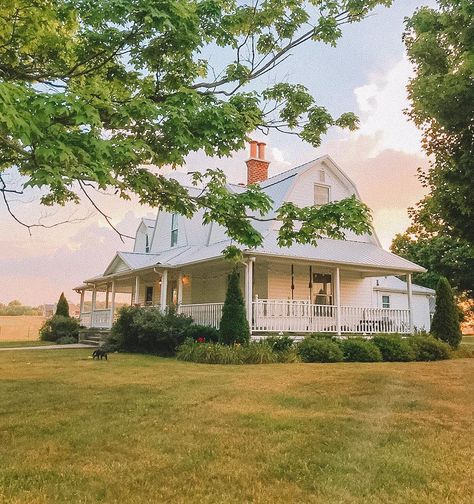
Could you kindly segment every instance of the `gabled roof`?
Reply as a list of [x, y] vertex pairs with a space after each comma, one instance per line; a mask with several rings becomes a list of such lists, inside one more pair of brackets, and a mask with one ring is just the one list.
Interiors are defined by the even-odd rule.
[[155, 226], [155, 219], [146, 218], [142, 218], [141, 221], [145, 224], [147, 228], [154, 228]]

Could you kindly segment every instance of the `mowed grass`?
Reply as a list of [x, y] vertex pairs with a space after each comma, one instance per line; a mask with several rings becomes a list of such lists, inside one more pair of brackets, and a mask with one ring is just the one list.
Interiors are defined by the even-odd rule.
[[473, 503], [474, 359], [461, 359], [431, 363], [323, 364], [285, 364], [250, 366], [209, 366], [147, 356], [112, 354], [108, 362], [90, 360], [90, 352], [80, 350], [0, 352], [0, 502], [29, 503], [162, 503], [244, 503]]
[[31, 341], [38, 340], [39, 336], [39, 331], [46, 318], [39, 316], [0, 316], [0, 342], [23, 341]]

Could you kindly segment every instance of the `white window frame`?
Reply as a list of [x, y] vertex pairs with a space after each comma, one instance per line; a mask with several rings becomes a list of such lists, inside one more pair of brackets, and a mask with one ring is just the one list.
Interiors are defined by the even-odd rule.
[[179, 229], [178, 220], [178, 214], [174, 212], [171, 216], [171, 247], [173, 247], [177, 245], [178, 241], [178, 227]]
[[[381, 296], [381, 300], [382, 308], [390, 309], [388, 308], [392, 307], [389, 305], [391, 304], [390, 299], [390, 295], [383, 295]], [[387, 300], [386, 302], [384, 299], [384, 298]]]
[[148, 233], [146, 233], [145, 236], [145, 252], [148, 253], [150, 252], [150, 246]]
[[321, 206], [324, 204], [320, 204], [316, 203], [316, 196], [315, 198], [316, 187], [322, 187], [326, 189], [327, 189], [328, 195], [328, 200], [326, 204], [331, 202], [331, 186], [327, 184], [318, 183], [314, 183], [313, 188], [313, 197], [314, 205], [317, 206]]

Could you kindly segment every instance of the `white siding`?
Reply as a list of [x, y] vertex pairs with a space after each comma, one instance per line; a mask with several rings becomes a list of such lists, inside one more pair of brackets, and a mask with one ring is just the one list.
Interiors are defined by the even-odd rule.
[[[429, 331], [430, 327], [429, 296], [425, 294], [419, 294], [413, 293], [412, 299], [413, 319], [414, 325], [416, 329]], [[389, 296], [390, 300], [390, 308], [403, 309], [408, 309], [408, 298], [407, 293], [386, 291], [376, 291], [377, 307], [382, 307], [382, 296]]]
[[341, 305], [345, 306], [366, 307], [375, 307], [373, 297], [372, 279], [368, 278], [363, 278], [358, 272], [352, 271], [341, 271], [340, 275], [341, 289]]

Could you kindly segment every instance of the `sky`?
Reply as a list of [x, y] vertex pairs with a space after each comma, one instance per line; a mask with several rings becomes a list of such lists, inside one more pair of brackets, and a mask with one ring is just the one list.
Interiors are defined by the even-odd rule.
[[[406, 86], [413, 71], [406, 58], [402, 40], [403, 20], [421, 5], [435, 6], [432, 0], [396, 0], [391, 8], [379, 8], [370, 17], [355, 25], [346, 26], [337, 47], [307, 45], [296, 50], [271, 78], [275, 81], [300, 82], [308, 87], [319, 104], [324, 105], [334, 116], [350, 110], [359, 115], [360, 127], [356, 133], [332, 128], [317, 150], [293, 136], [274, 133], [267, 136], [257, 133], [255, 139], [267, 142], [270, 176], [328, 153], [356, 184], [363, 200], [372, 209], [375, 229], [384, 248], [388, 249], [394, 235], [405, 230], [409, 223], [407, 209], [423, 197], [424, 191], [416, 176], [417, 167], [427, 167], [427, 160], [421, 149], [419, 133], [402, 112], [407, 107]], [[130, 239], [123, 243], [100, 216], [84, 202], [76, 208], [44, 209], [38, 203], [39, 193], [31, 192], [26, 198], [13, 203], [16, 213], [29, 222], [75, 221], [52, 229], [33, 228], [32, 234], [11, 219], [4, 208], [0, 206], [0, 304], [17, 298], [26, 304], [36, 305], [55, 301], [63, 290], [70, 301], [77, 302], [79, 297], [71, 290], [85, 279], [102, 273], [118, 250], [131, 250], [134, 244]], [[100, 204], [112, 218], [115, 225], [124, 233], [134, 234], [140, 217], [154, 217], [153, 210], [133, 202], [118, 201], [114, 196], [102, 196]], [[223, 168], [231, 182], [245, 182], [247, 150], [236, 152], [230, 159], [209, 159], [200, 152], [191, 154], [183, 171]]]

